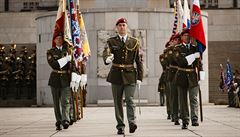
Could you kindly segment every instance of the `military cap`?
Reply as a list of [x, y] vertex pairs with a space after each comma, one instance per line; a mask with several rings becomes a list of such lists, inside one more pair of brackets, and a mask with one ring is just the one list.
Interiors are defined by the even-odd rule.
[[165, 47], [167, 47], [171, 44], [169, 42], [171, 41], [168, 41], [165, 45]]
[[56, 37], [61, 36], [63, 37], [63, 33], [60, 31], [55, 31], [55, 33], [53, 35], [53, 40], [57, 39], [56, 38]]
[[172, 40], [177, 39], [175, 38], [180, 38], [180, 34], [178, 33], [172, 36]]
[[190, 30], [189, 29], [185, 29], [181, 32], [181, 36], [185, 34], [186, 33], [190, 33]]
[[127, 25], [127, 20], [125, 18], [121, 18], [117, 20], [116, 25], [116, 26], [120, 23], [126, 23]]

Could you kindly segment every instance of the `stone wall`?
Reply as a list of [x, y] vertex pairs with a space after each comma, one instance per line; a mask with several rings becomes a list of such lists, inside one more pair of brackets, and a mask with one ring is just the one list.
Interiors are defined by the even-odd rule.
[[220, 79], [220, 69], [219, 64], [223, 64], [225, 70], [226, 66], [226, 62], [228, 58], [229, 59], [232, 66], [233, 71], [236, 69], [240, 70], [240, 66], [239, 68], [240, 62], [239, 60], [240, 56], [240, 50], [239, 52], [240, 46], [240, 15], [240, 10], [207, 10], [209, 17], [208, 21], [209, 35], [209, 90], [209, 100], [211, 103], [222, 104], [226, 104], [227, 102], [227, 93], [221, 93], [218, 88]]
[[0, 13], [0, 44], [10, 44], [14, 43], [19, 44], [36, 44], [37, 37], [36, 34], [36, 24], [35, 19], [38, 13], [37, 12], [33, 12], [21, 13], [20, 12], [16, 13], [10, 13], [4, 12], [6, 13]]
[[[87, 103], [96, 104], [97, 100], [112, 99], [110, 83], [106, 83], [106, 78], [102, 78], [107, 75], [101, 73], [106, 73], [108, 72], [98, 72], [103, 70], [101, 52], [104, 45], [102, 39], [106, 39], [114, 30], [116, 20], [121, 17], [125, 17], [128, 21], [129, 26], [134, 35], [140, 38], [139, 31], [141, 34], [143, 45], [146, 47], [145, 52], [145, 70], [146, 74], [141, 87], [141, 93], [140, 98], [148, 100], [148, 104], [158, 104], [159, 100], [159, 96], [157, 90], [158, 80], [162, 71], [159, 61], [159, 54], [162, 53], [165, 44], [171, 35], [173, 20], [173, 14], [172, 10], [162, 10], [150, 9], [146, 10], [136, 9], [114, 9], [95, 9], [91, 10], [83, 11], [83, 15], [88, 35], [91, 48], [91, 56], [87, 66], [88, 81], [87, 94]], [[37, 50], [38, 56], [38, 76], [37, 80], [38, 84], [38, 96], [37, 103], [40, 105], [51, 103], [51, 96], [50, 89], [47, 85], [48, 78], [51, 70], [46, 60], [46, 50], [50, 48], [52, 32], [55, 22], [56, 13], [49, 13], [47, 14], [41, 15], [36, 19], [37, 23], [37, 35], [41, 37], [41, 42], [37, 41], [38, 52]], [[201, 85], [203, 91], [203, 103], [208, 103], [208, 74], [207, 72], [206, 79]], [[206, 50], [204, 54], [204, 65], [206, 71], [208, 67], [208, 50]], [[204, 15], [204, 26], [207, 26], [207, 18]], [[207, 33], [207, 27], [206, 28], [206, 35]]]

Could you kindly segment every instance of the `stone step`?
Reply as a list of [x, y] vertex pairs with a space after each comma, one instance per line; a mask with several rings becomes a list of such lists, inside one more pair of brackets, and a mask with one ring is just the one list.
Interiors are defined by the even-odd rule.
[[[107, 106], [111, 107], [115, 104], [113, 102], [115, 101], [112, 100], [98, 100], [97, 102], [97, 106], [106, 107]], [[146, 99], [140, 99], [140, 105], [147, 105], [148, 104], [148, 100]], [[139, 101], [138, 99], [137, 99], [132, 100], [136, 103], [137, 106]], [[124, 105], [126, 105], [125, 100], [124, 101]]]

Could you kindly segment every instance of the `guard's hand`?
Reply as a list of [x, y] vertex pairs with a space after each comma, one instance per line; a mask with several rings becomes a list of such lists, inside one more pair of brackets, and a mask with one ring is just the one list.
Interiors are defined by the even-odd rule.
[[112, 62], [114, 58], [114, 54], [110, 54], [110, 56], [108, 58], [107, 56], [106, 63], [108, 63], [108, 64]]
[[85, 89], [85, 87], [87, 83], [87, 74], [82, 74], [81, 76], [80, 87], [84, 89]]
[[75, 85], [75, 81], [71, 81], [70, 83], [70, 87], [73, 91], [73, 89]]
[[72, 56], [67, 54], [66, 56], [66, 60], [69, 62], [70, 60], [71, 62]]
[[75, 82], [73, 90], [73, 92], [77, 92], [79, 87], [79, 83]]
[[195, 52], [194, 54], [195, 58], [200, 58], [200, 53], [199, 52]]
[[138, 80], [137, 81], [137, 86], [140, 88], [142, 81]]

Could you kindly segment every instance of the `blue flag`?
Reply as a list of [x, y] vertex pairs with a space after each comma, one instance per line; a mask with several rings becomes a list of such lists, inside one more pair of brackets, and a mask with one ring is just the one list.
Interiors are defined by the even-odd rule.
[[229, 62], [230, 61], [227, 61], [226, 68], [226, 73], [225, 84], [229, 89], [229, 85], [230, 86], [233, 79], [231, 68], [231, 66]]

